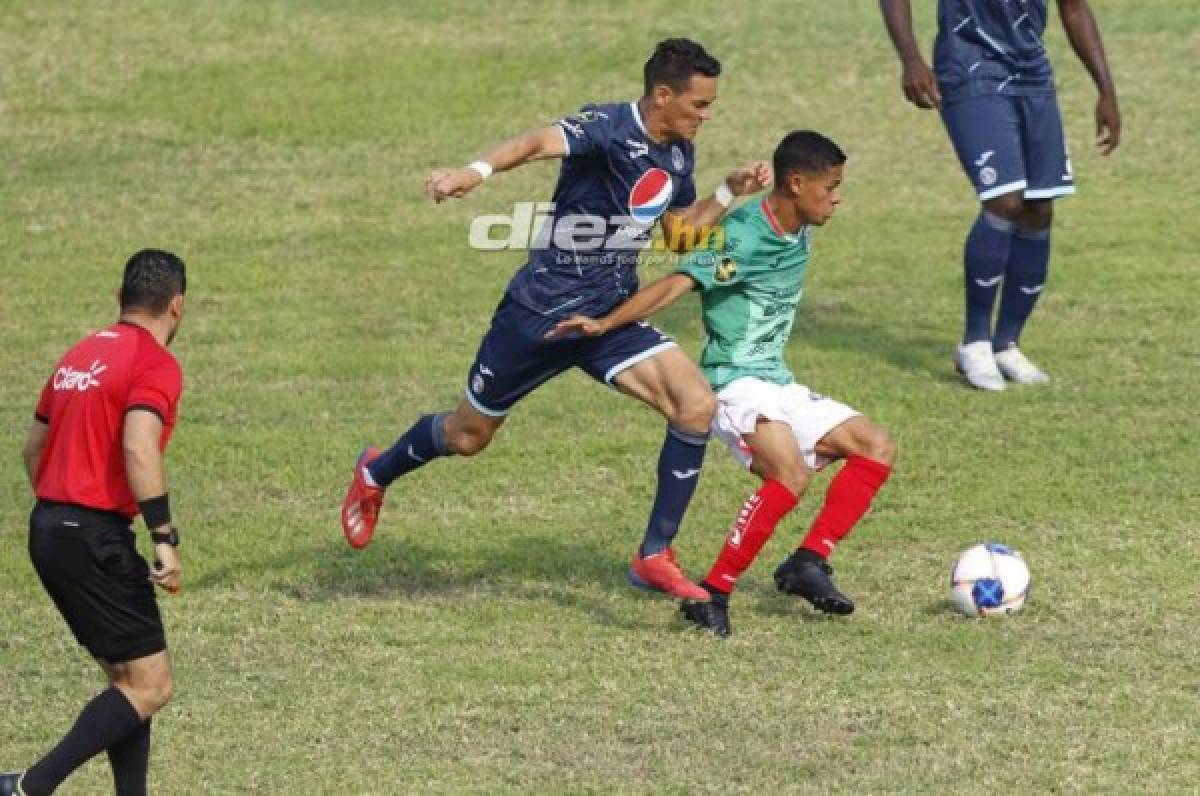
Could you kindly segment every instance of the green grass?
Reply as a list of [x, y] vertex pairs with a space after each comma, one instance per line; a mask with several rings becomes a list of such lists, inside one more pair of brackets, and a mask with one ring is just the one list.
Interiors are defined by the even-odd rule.
[[[897, 67], [873, 3], [671, 3], [279, 2], [24, 2], [0, 1], [0, 277], [0, 420], [7, 452], [0, 464], [0, 767], [25, 765], [56, 740], [100, 681], [39, 587], [24, 550], [28, 490], [16, 456], [40, 384], [63, 347], [112, 318], [117, 269], [133, 249], [154, 244], [181, 252], [191, 268], [188, 317], [176, 346], [189, 385], [169, 462], [173, 501], [185, 532], [185, 593], [162, 601], [177, 669], [178, 697], [156, 723], [152, 786], [157, 793], [562, 793], [1193, 792], [1200, 777], [1200, 677], [1195, 394], [1200, 384], [1195, 319], [1200, 115], [1185, 71], [1200, 47], [1200, 11], [1189, 1], [1094, 2], [1122, 98], [1126, 141], [1110, 160], [1091, 150], [1092, 87], [1054, 19], [1049, 33], [1081, 192], [1058, 206], [1051, 280], [1024, 345], [1056, 377], [1051, 387], [985, 395], [964, 390], [949, 367], [960, 318], [960, 247], [974, 204], [937, 119], [902, 102]], [[816, 236], [817, 257], [789, 357], [804, 382], [870, 413], [899, 439], [901, 463], [868, 519], [837, 555], [839, 581], [861, 606], [852, 619], [829, 621], [773, 593], [769, 571], [806, 528], [827, 480], [817, 484], [744, 580], [734, 607], [735, 637], [723, 643], [685, 631], [668, 602], [631, 591], [622, 576], [651, 500], [661, 420], [573, 373], [523, 402], [486, 456], [425, 468], [394, 489], [375, 545], [355, 554], [342, 542], [335, 520], [350, 462], [363, 441], [388, 442], [420, 413], [454, 403], [480, 334], [520, 255], [473, 253], [464, 245], [469, 218], [549, 195], [552, 163], [501, 176], [464, 202], [433, 207], [419, 193], [429, 167], [465, 162], [494, 140], [595, 100], [632, 98], [652, 42], [679, 33], [702, 39], [726, 63], [717, 113], [698, 138], [700, 188], [801, 125], [830, 133], [850, 154], [842, 213]], [[1035, 580], [1027, 610], [1010, 621], [963, 621], [948, 610], [946, 573], [957, 550], [990, 538], [1024, 550]], [[679, 547], [693, 574], [708, 565], [752, 480], [715, 446]], [[686, 300], [659, 319], [694, 354], [700, 346], [695, 304]], [[63, 793], [104, 792], [108, 774], [102, 760], [77, 773]], [[933, 15], [925, 6], [918, 21], [927, 42]]]

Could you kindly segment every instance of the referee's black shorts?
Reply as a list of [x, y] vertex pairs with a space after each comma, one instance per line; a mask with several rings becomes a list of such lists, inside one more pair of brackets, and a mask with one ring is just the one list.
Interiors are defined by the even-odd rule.
[[148, 565], [137, 551], [129, 521], [118, 513], [99, 511], [69, 504], [38, 500], [30, 516], [29, 553], [41, 581], [80, 644], [96, 658], [117, 664], [166, 650], [165, 636]]

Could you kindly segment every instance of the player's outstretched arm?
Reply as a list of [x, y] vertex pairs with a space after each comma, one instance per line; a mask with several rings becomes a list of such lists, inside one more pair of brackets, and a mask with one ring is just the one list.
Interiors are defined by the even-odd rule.
[[492, 148], [481, 158], [462, 168], [434, 169], [425, 180], [425, 191], [436, 203], [451, 198], [461, 198], [479, 185], [492, 173], [507, 171], [534, 160], [563, 157], [568, 153], [561, 128], [556, 125], [529, 131], [504, 141]]
[[28, 479], [32, 487], [36, 487], [35, 479], [40, 460], [48, 438], [48, 425], [40, 420], [35, 420], [30, 429], [22, 450], [22, 456]]
[[[163, 424], [156, 413], [142, 409], [133, 409], [126, 412], [122, 440], [127, 480], [135, 500], [141, 505], [160, 500], [161, 511], [168, 511], [168, 519], [164, 523], [153, 517], [145, 516], [145, 520], [152, 532], [169, 533], [172, 527], [169, 518], [169, 509], [165, 509], [166, 487], [164, 461], [159, 445]], [[173, 545], [155, 543], [156, 564], [151, 576], [156, 583], [173, 594], [179, 590], [181, 567], [177, 549]], [[148, 505], [142, 514], [149, 511]]]
[[696, 282], [690, 277], [681, 273], [672, 273], [643, 288], [604, 317], [597, 319], [579, 315], [561, 321], [546, 335], [546, 339], [556, 339], [576, 334], [586, 336], [598, 336], [612, 330], [646, 318], [672, 304], [680, 297], [694, 288]]
[[771, 165], [764, 161], [754, 161], [730, 173], [723, 183], [711, 197], [696, 202], [682, 211], [669, 211], [663, 215], [661, 224], [667, 247], [675, 253], [686, 253], [708, 237], [708, 232], [721, 218], [730, 207], [734, 197], [752, 194], [770, 185], [773, 178]]
[[1108, 66], [1099, 29], [1087, 0], [1057, 0], [1063, 25], [1073, 50], [1084, 64], [1096, 85], [1099, 95], [1095, 110], [1096, 132], [1096, 142], [1103, 155], [1109, 155], [1120, 143], [1121, 121], [1115, 88]]
[[940, 108], [941, 96], [935, 76], [922, 56], [914, 35], [910, 0], [879, 0], [886, 27], [902, 64], [902, 86], [905, 97], [919, 108]]

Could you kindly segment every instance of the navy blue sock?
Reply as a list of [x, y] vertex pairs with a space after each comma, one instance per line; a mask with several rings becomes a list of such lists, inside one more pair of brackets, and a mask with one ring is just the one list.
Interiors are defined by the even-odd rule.
[[1016, 344], [1023, 328], [1034, 309], [1047, 277], [1050, 252], [1050, 227], [1040, 230], [1027, 230], [1017, 226], [1012, 240], [1011, 250], [1005, 273], [1004, 290], [993, 339], [993, 350], [999, 351]]
[[432, 460], [449, 454], [443, 435], [443, 424], [446, 414], [442, 413], [424, 415], [385, 452], [368, 466], [371, 477], [378, 486], [386, 488], [397, 478], [422, 466]]
[[966, 239], [964, 250], [964, 275], [966, 298], [963, 343], [970, 343], [992, 339], [991, 324], [994, 305], [1009, 257], [1013, 223], [982, 209]]
[[708, 441], [709, 434], [694, 434], [669, 426], [660, 454], [657, 471], [657, 493], [640, 550], [643, 557], [661, 552], [670, 545], [678, 530], [699, 480]]

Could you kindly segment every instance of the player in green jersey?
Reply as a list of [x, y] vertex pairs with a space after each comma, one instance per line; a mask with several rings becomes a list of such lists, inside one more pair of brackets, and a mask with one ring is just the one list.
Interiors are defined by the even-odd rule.
[[686, 618], [720, 636], [729, 635], [728, 602], [736, 581], [808, 487], [814, 472], [841, 458], [845, 463], [831, 481], [823, 505], [801, 545], [775, 570], [774, 579], [779, 590], [806, 598], [818, 611], [851, 614], [855, 604], [834, 586], [827, 557], [865, 513], [890, 473], [897, 449], [887, 432], [863, 414], [797, 384], [783, 357], [801, 295], [810, 255], [810, 228], [826, 224], [838, 205], [846, 155], [830, 139], [809, 130], [787, 134], [774, 152], [775, 187], [768, 193], [744, 204], [728, 216], [711, 246], [681, 260], [675, 272], [647, 286], [602, 319], [576, 316], [561, 322], [551, 335], [595, 335], [650, 316], [695, 288], [702, 291], [703, 321], [708, 338], [700, 363], [719, 400], [713, 430], [740, 462], [762, 479], [762, 486], [742, 506], [718, 558], [702, 585], [713, 596], [709, 602], [685, 601], [680, 608]]

